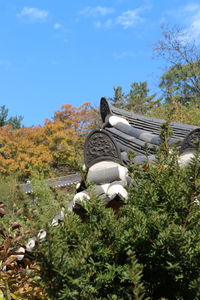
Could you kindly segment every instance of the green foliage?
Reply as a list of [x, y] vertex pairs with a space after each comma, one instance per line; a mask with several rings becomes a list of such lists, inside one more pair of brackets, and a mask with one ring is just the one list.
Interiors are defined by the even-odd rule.
[[0, 274], [1, 272], [0, 281], [0, 299], [22, 299], [26, 300], [31, 299], [48, 299], [43, 290], [39, 275], [39, 268], [35, 261], [27, 257], [24, 258], [23, 262], [17, 260], [18, 250], [27, 243], [29, 237], [32, 236], [31, 229], [27, 227], [28, 223], [29, 207], [30, 199], [19, 190], [16, 178], [12, 177], [6, 177], [0, 176], [0, 215], [1, 219], [0, 234]]
[[148, 112], [148, 111], [154, 107], [157, 107], [159, 104], [161, 99], [159, 99], [155, 100], [156, 94], [150, 95], [149, 96], [149, 91], [150, 91], [147, 86], [147, 82], [143, 82], [139, 82], [141, 83], [134, 82], [131, 84], [131, 88], [128, 94], [124, 94], [121, 87], [118, 87], [114, 88], [114, 97], [110, 99], [115, 106], [121, 108], [134, 112], [143, 114]]
[[[18, 222], [23, 222], [24, 218], [23, 212], [27, 210], [28, 200], [29, 202], [28, 198], [17, 188], [18, 183], [15, 177], [11, 176], [7, 177], [3, 176], [0, 176], [0, 202], [2, 206], [3, 212], [3, 217], [1, 221], [1, 229], [4, 233], [8, 235], [12, 235], [12, 230], [10, 227], [11, 222], [12, 223]], [[14, 236], [16, 232], [13, 232]]]
[[[166, 102], [170, 103], [174, 100], [183, 104], [183, 105], [187, 105], [190, 103], [198, 104], [200, 99], [200, 94], [198, 90], [194, 88], [193, 84], [194, 70], [196, 78], [200, 77], [200, 66], [199, 61], [192, 64], [179, 64], [175, 65], [171, 67], [161, 76], [161, 80], [159, 86], [163, 92], [163, 96]], [[199, 78], [199, 82], [200, 84], [200, 79]]]
[[151, 109], [159, 104], [160, 99], [159, 99], [155, 101], [154, 99], [156, 96], [156, 94], [150, 95], [151, 96], [148, 95], [150, 90], [147, 87], [147, 82], [143, 82], [137, 83], [138, 82], [133, 82], [131, 85], [131, 89], [128, 96], [127, 101], [126, 109], [137, 113], [141, 113], [143, 114], [147, 112]]
[[24, 227], [31, 229], [28, 236], [23, 236], [22, 241], [26, 243], [28, 237], [35, 235], [39, 232], [40, 229], [48, 229], [48, 227], [56, 213], [60, 212], [61, 208], [68, 200], [69, 196], [63, 193], [58, 191], [52, 190], [44, 180], [42, 175], [38, 175], [34, 174], [36, 175], [31, 180], [32, 187], [34, 191], [34, 195], [25, 195], [22, 189], [15, 177], [11, 176], [10, 177], [2, 176], [0, 178], [0, 189], [1, 193], [0, 198], [0, 203], [2, 204], [4, 212], [1, 224], [1, 228], [5, 234], [14, 237], [18, 231], [12, 231], [12, 227], [11, 224], [19, 223], [20, 224], [19, 228]]
[[170, 122], [175, 122], [189, 124], [193, 125], [200, 126], [200, 109], [198, 105], [194, 104], [190, 104], [186, 106], [181, 104], [181, 103], [176, 101], [172, 101], [172, 103], [165, 103], [161, 104], [157, 107], [152, 109], [147, 115], [153, 117], [169, 121]]
[[[34, 198], [26, 195], [21, 190], [15, 177], [6, 177], [0, 176], [0, 216], [1, 220], [0, 233], [0, 299], [4, 294], [5, 299], [22, 299], [27, 300], [32, 299], [45, 300], [49, 299], [47, 295], [44, 292], [43, 282], [41, 281], [39, 269], [40, 269], [32, 254], [26, 254], [22, 261], [18, 261], [16, 257], [19, 254], [18, 249], [25, 246], [30, 238], [36, 236], [41, 229], [45, 229], [47, 231], [55, 214], [59, 213], [61, 208], [68, 199], [69, 196], [61, 192], [52, 190], [46, 185], [44, 183], [42, 176], [35, 176], [32, 180], [34, 192]], [[36, 243], [37, 245], [40, 241], [36, 239]]]
[[72, 214], [68, 214], [63, 223], [57, 228], [53, 228], [49, 233], [48, 240], [44, 246], [42, 244], [38, 256], [38, 260], [40, 260], [43, 279], [48, 285], [47, 291], [52, 299], [122, 299], [132, 299], [133, 295], [137, 295], [135, 299], [143, 299], [144, 286], [140, 281], [142, 273], [142, 266], [138, 264], [137, 260], [133, 252], [122, 248], [123, 244], [121, 231], [123, 228], [118, 223], [113, 211], [106, 209], [103, 204], [94, 198], [92, 204], [86, 207], [88, 220], [86, 223], [82, 223], [79, 217]]
[[23, 121], [23, 117], [21, 116], [9, 117], [8, 119], [8, 110], [5, 106], [5, 105], [1, 106], [0, 107], [0, 127], [2, 127], [8, 125], [12, 125], [13, 130], [14, 129], [18, 129], [22, 127], [21, 124], [22, 119]]
[[126, 99], [127, 95], [124, 94], [122, 88], [123, 87], [117, 86], [119, 87], [114, 87], [114, 96], [109, 100], [111, 100], [113, 105], [117, 107], [123, 109], [121, 108], [125, 108], [126, 104]]
[[51, 189], [42, 176], [37, 176], [31, 180], [34, 192], [34, 197], [33, 201], [29, 205], [29, 209], [27, 217], [27, 225], [32, 228], [32, 234], [36, 235], [42, 229], [48, 231], [52, 221], [55, 216], [61, 212], [62, 208], [64, 208], [67, 202], [71, 200], [72, 196], [70, 192], [66, 193], [58, 190]]
[[177, 101], [185, 105], [192, 103], [198, 104], [200, 97], [200, 55], [199, 46], [194, 39], [194, 37], [188, 32], [187, 28], [182, 28], [176, 25], [171, 26], [165, 25], [160, 28], [162, 28], [162, 39], [158, 40], [156, 44], [153, 47], [154, 53], [157, 55], [155, 56], [163, 59], [166, 63], [166, 72], [161, 76], [160, 87], [163, 93], [163, 100], [169, 103], [173, 101]]
[[200, 192], [200, 158], [198, 153], [188, 168], [182, 169], [178, 166], [176, 150], [166, 148], [167, 135], [163, 140], [156, 164], [152, 165], [146, 164], [139, 167], [131, 164], [132, 187], [129, 191], [129, 198], [127, 204], [122, 207], [117, 215], [112, 210], [105, 207], [101, 200], [93, 195], [91, 201], [83, 205], [86, 211], [86, 218], [83, 222], [78, 216], [68, 212], [59, 227], [51, 228], [46, 243], [41, 245], [37, 253], [37, 258], [41, 266], [41, 275], [51, 299], [170, 299], [199, 299], [200, 292], [199, 288], [200, 272], [200, 227], [199, 222], [200, 212], [197, 198]]

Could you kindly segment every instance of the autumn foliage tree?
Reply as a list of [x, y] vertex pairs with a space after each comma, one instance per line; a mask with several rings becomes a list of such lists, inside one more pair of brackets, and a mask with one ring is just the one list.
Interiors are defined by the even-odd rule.
[[76, 108], [68, 104], [63, 105], [60, 110], [55, 112], [53, 120], [46, 120], [44, 128], [45, 132], [46, 141], [53, 157], [53, 166], [58, 167], [64, 165], [69, 169], [73, 169], [77, 170], [79, 162], [82, 157], [83, 149], [83, 145], [85, 136], [88, 132], [95, 124], [95, 111], [91, 108], [90, 103], [85, 103], [78, 108]]
[[25, 177], [30, 175], [33, 168], [34, 170], [47, 172], [49, 170], [49, 165], [52, 161], [52, 156], [44, 140], [44, 130], [42, 127], [26, 128], [19, 129], [13, 130], [11, 126], [7, 126], [0, 128], [0, 170], [1, 174], [9, 175], [9, 174], [17, 172], [24, 175]]
[[93, 110], [89, 103], [85, 103], [78, 108], [77, 108], [67, 104], [62, 106], [60, 110], [56, 111], [52, 119], [53, 120], [46, 119], [44, 125], [26, 128], [13, 129], [11, 125], [0, 127], [0, 173], [6, 175], [17, 172], [22, 179], [29, 177], [33, 171], [43, 172], [45, 175], [50, 176], [50, 173], [60, 166], [65, 166], [67, 171], [73, 171], [77, 170], [82, 155], [84, 138], [90, 128], [94, 126], [95, 122], [95, 115]]

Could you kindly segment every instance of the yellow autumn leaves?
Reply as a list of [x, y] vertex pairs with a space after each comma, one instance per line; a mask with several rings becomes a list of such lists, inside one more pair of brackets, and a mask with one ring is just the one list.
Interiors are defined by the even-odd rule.
[[70, 172], [77, 168], [78, 161], [80, 160], [83, 148], [84, 135], [91, 129], [95, 122], [95, 114], [89, 103], [84, 103], [81, 107], [77, 108], [67, 104], [62, 106], [60, 111], [56, 111], [52, 120], [46, 119], [43, 126], [30, 127], [13, 130], [11, 126], [5, 126], [0, 128], [0, 173], [7, 175], [13, 173], [17, 173], [24, 178], [29, 177], [33, 171], [43, 172], [44, 174], [49, 175], [51, 171], [59, 166], [65, 166]]

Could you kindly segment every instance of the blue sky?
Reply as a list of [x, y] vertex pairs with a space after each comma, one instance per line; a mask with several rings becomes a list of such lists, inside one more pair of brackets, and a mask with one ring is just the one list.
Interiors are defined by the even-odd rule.
[[164, 62], [152, 59], [152, 44], [162, 36], [160, 26], [164, 23], [184, 25], [193, 32], [194, 37], [198, 40], [200, 35], [200, 1], [172, 0], [146, 0], [142, 1], [136, 0], [76, 0], [72, 1], [62, 0], [0, 0], [0, 93], [1, 105], [6, 105], [11, 115], [24, 115], [23, 125], [28, 126], [41, 124], [45, 118], [51, 118], [55, 110], [59, 110], [61, 105], [67, 103], [78, 106], [87, 101], [97, 105], [102, 96], [113, 96], [113, 87], [122, 86], [127, 93], [131, 82], [148, 81], [153, 94], [157, 89], [159, 77], [163, 70]]

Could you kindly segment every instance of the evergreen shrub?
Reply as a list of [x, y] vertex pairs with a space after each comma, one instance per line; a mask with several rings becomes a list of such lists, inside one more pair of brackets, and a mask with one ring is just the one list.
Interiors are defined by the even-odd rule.
[[200, 203], [198, 197], [200, 193], [200, 158], [198, 154], [187, 168], [181, 169], [178, 164], [176, 151], [168, 151], [163, 144], [158, 154], [158, 161], [153, 165], [148, 164], [138, 167], [130, 164], [130, 173], [132, 177], [132, 186], [129, 190], [129, 198], [123, 207], [116, 213], [110, 208], [106, 208], [100, 199], [94, 195], [90, 201], [84, 204], [86, 216], [83, 220], [73, 213], [68, 212], [60, 226], [49, 228], [47, 241], [39, 246], [37, 253], [37, 259], [41, 266], [41, 276], [50, 299], [117, 299], [200, 299]]

